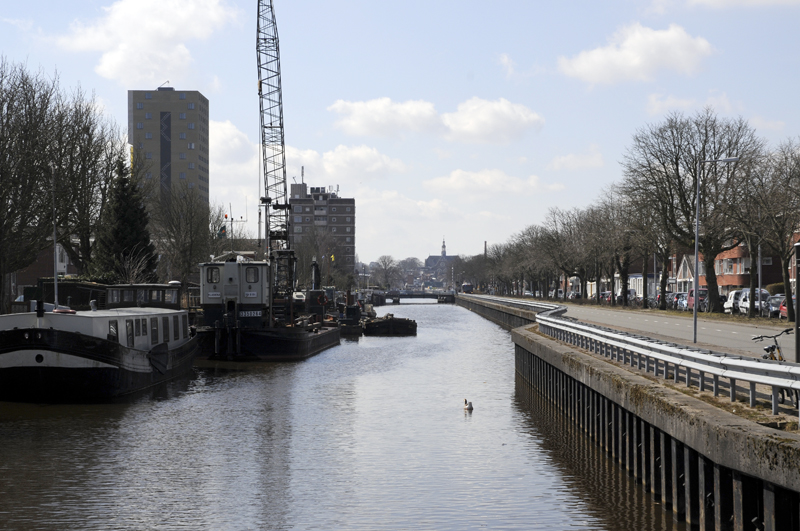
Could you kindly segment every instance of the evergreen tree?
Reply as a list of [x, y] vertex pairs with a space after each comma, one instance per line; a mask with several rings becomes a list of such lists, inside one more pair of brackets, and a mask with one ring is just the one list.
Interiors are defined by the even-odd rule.
[[95, 255], [93, 262], [95, 275], [109, 282], [134, 283], [153, 282], [157, 280], [156, 271], [157, 259], [148, 228], [149, 219], [142, 196], [137, 186], [133, 183], [121, 163], [118, 168], [118, 176], [112, 184], [109, 202], [102, 227], [97, 236]]

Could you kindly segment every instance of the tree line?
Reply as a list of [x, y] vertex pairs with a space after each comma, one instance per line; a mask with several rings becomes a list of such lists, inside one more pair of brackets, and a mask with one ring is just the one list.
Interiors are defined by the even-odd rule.
[[[523, 285], [535, 286], [545, 297], [560, 277], [577, 277], [585, 295], [587, 283], [608, 279], [613, 283], [618, 273], [623, 304], [627, 304], [628, 272], [633, 262], [654, 256], [664, 266], [676, 252], [694, 254], [697, 198], [699, 184], [699, 229], [700, 275], [704, 275], [708, 290], [708, 311], [722, 311], [715, 262], [717, 255], [743, 243], [754, 257], [759, 246], [780, 259], [785, 293], [791, 293], [789, 273], [796, 233], [800, 228], [800, 141], [790, 138], [771, 148], [743, 118], [723, 118], [708, 108], [689, 116], [674, 111], [661, 122], [646, 125], [635, 132], [621, 162], [622, 180], [608, 187], [594, 204], [584, 208], [550, 208], [543, 223], [527, 227], [504, 243], [491, 246], [485, 254], [466, 258], [462, 267], [474, 285], [491, 286], [505, 294], [520, 290]], [[667, 293], [667, 275], [661, 275], [660, 293]], [[750, 289], [756, 289], [756, 274], [750, 274]], [[794, 310], [789, 304], [789, 318], [794, 321]], [[755, 258], [750, 271], [757, 272]], [[661, 310], [667, 302], [662, 296]]]
[[196, 271], [197, 265], [224, 244], [215, 238], [215, 232], [222, 222], [222, 208], [208, 206], [193, 189], [174, 187], [169, 202], [154, 204], [159, 192], [143, 178], [147, 169], [145, 161], [131, 160], [128, 142], [121, 128], [105, 115], [95, 96], [80, 89], [67, 90], [60, 87], [58, 75], [29, 71], [24, 64], [11, 62], [0, 55], [0, 281], [0, 312], [7, 312], [11, 298], [9, 274], [31, 265], [42, 250], [53, 247], [54, 227], [56, 240], [82, 277], [109, 281], [186, 280]]

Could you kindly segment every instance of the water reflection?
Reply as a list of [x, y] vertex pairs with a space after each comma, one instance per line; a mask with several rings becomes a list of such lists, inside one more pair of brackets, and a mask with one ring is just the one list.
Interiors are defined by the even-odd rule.
[[[628, 480], [590, 444], [577, 444], [582, 436], [533, 400], [515, 393], [513, 349], [508, 333], [466, 310], [450, 305], [404, 304], [390, 308], [399, 317], [410, 317], [418, 321], [418, 336], [403, 338], [365, 338], [348, 342], [303, 362], [248, 365], [205, 363], [185, 385], [124, 404], [56, 406], [0, 405], [0, 527], [15, 529], [478, 529], [672, 529], [659, 509], [650, 509], [638, 488], [626, 488]], [[474, 412], [463, 411], [464, 397], [473, 402]]]
[[607, 529], [637, 531], [646, 529], [654, 531], [664, 530], [683, 531], [687, 528], [684, 522], [674, 522], [672, 511], [664, 511], [659, 501], [655, 501], [623, 468], [609, 458], [607, 453], [592, 441], [571, 421], [562, 415], [518, 376], [516, 382], [516, 406], [521, 418], [521, 424], [528, 429], [531, 436], [539, 441], [551, 464], [560, 470], [564, 488], [580, 492], [590, 513], [600, 519]]

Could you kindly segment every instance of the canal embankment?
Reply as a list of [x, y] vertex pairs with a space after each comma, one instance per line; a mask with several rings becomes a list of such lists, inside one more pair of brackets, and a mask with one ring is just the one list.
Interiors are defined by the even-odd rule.
[[678, 390], [657, 379], [629, 370], [590, 353], [540, 334], [534, 324], [536, 312], [510, 307], [496, 302], [459, 298], [458, 303], [508, 329], [512, 328], [518, 385], [526, 385], [553, 403], [556, 408], [604, 450], [675, 517], [701, 529], [730, 529], [797, 530], [800, 526], [800, 437], [797, 433], [772, 429], [715, 406], [694, 396], [695, 392]]

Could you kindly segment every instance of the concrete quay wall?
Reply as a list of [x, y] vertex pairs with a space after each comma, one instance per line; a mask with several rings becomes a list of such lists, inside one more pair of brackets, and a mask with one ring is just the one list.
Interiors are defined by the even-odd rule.
[[600, 446], [677, 520], [685, 520], [692, 529], [775, 530], [800, 530], [800, 436], [759, 425], [641, 375], [541, 335], [530, 323], [536, 315], [521, 315], [522, 310], [507, 307], [494, 303], [459, 299], [459, 303], [507, 328], [521, 320], [529, 321], [512, 330], [518, 385], [525, 385], [542, 395]]
[[532, 311], [513, 307], [484, 300], [479, 300], [471, 298], [456, 297], [456, 304], [464, 307], [499, 325], [508, 330], [535, 323], [536, 313]]

